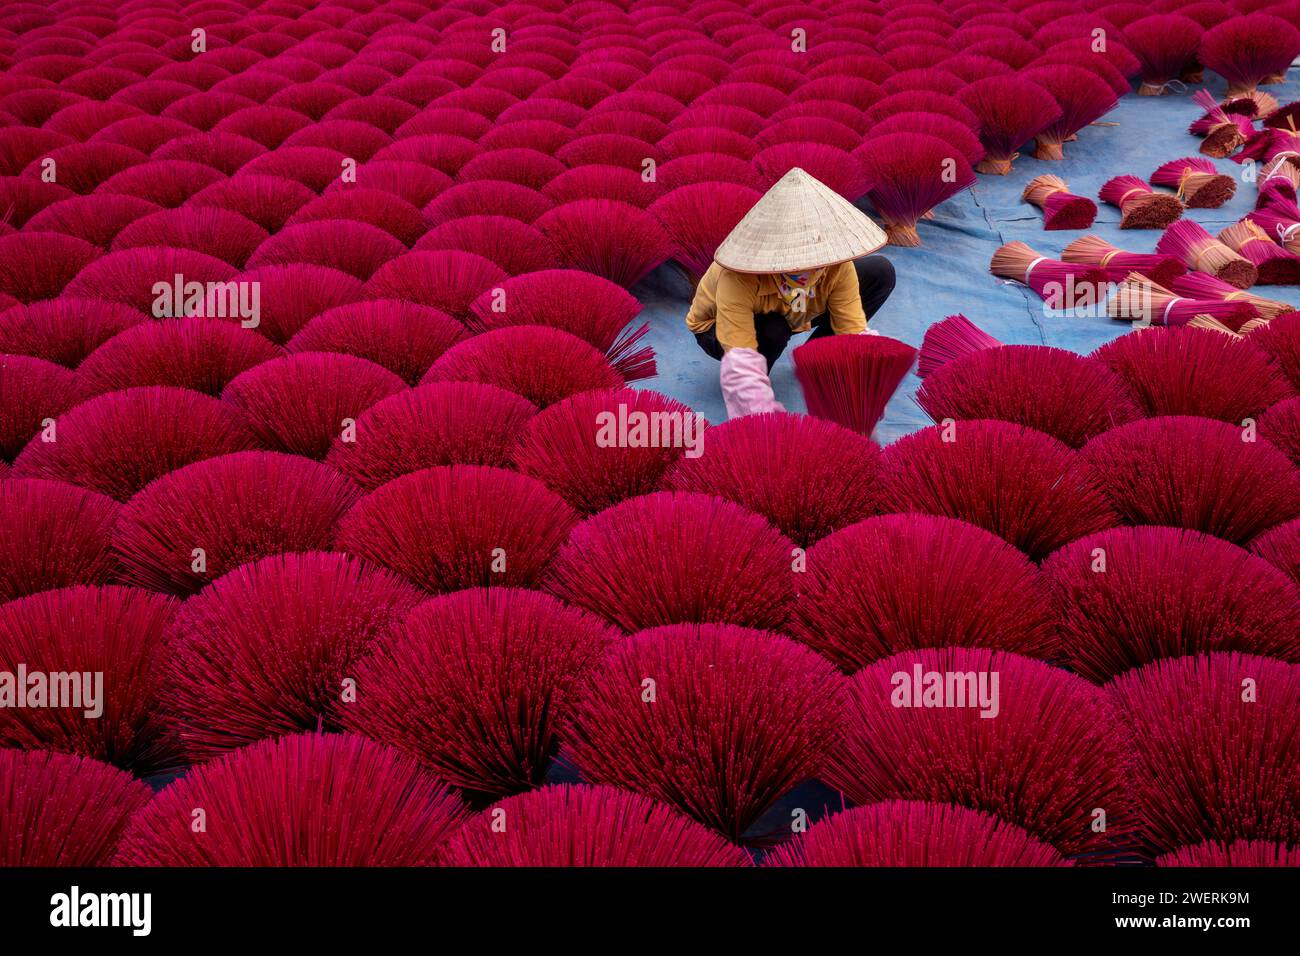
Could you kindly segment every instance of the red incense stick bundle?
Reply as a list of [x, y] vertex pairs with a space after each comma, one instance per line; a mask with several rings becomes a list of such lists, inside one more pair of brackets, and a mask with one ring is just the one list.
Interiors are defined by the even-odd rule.
[[1218, 158], [1226, 157], [1244, 143], [1255, 130], [1249, 118], [1238, 114], [1226, 112], [1210, 91], [1202, 89], [1191, 98], [1206, 111], [1203, 116], [1188, 126], [1189, 133], [1203, 137], [1203, 142], [1199, 149], [1205, 155]]
[[1180, 260], [1169, 255], [1138, 253], [1122, 250], [1096, 235], [1087, 235], [1075, 240], [1065, 247], [1061, 257], [1064, 262], [1102, 266], [1112, 281], [1121, 281], [1132, 272], [1139, 273], [1166, 287], [1176, 278], [1186, 272], [1186, 268]]
[[1108, 276], [1105, 270], [1094, 266], [1067, 263], [1043, 256], [1023, 242], [1013, 241], [998, 248], [991, 259], [990, 270], [995, 276], [1028, 285], [1053, 309], [1071, 309], [1100, 303], [1105, 297]]
[[1275, 197], [1293, 205], [1300, 194], [1300, 170], [1295, 161], [1300, 160], [1300, 156], [1289, 154], [1281, 154], [1262, 164], [1257, 186], [1258, 192], [1256, 203], [1257, 208], [1268, 205]]
[[1156, 245], [1156, 252], [1178, 257], [1190, 270], [1208, 273], [1239, 289], [1245, 289], [1254, 284], [1258, 277], [1257, 271], [1253, 264], [1211, 235], [1199, 224], [1190, 220], [1182, 220], [1169, 226]]
[[[1221, 103], [1224, 110], [1229, 113], [1235, 113], [1252, 118], [1263, 117], [1271, 117], [1280, 110], [1278, 100], [1273, 95], [1262, 90], [1256, 90], [1245, 94], [1225, 96]], [[1264, 126], [1278, 125], [1265, 120]]]
[[1138, 96], [1157, 96], [1167, 93], [1171, 82], [1179, 77], [1184, 65], [1195, 55], [1203, 32], [1201, 25], [1194, 20], [1172, 13], [1144, 17], [1129, 24], [1122, 31], [1124, 42], [1142, 63], [1141, 82], [1138, 91]]
[[1052, 175], [1042, 175], [1030, 181], [1022, 194], [1022, 199], [1044, 210], [1044, 230], [1064, 230], [1089, 228], [1095, 220], [1097, 208], [1093, 200], [1070, 193], [1068, 184], [1060, 178]]
[[1254, 309], [1258, 316], [1267, 320], [1292, 311], [1294, 307], [1290, 304], [1252, 294], [1242, 290], [1212, 275], [1198, 272], [1191, 272], [1175, 280], [1173, 288], [1176, 293], [1199, 299], [1216, 299], [1224, 301], [1246, 303]]
[[794, 351], [795, 372], [811, 415], [830, 420], [868, 437], [884, 413], [886, 405], [913, 364], [917, 351], [910, 346], [887, 336], [832, 336], [809, 341]]
[[1153, 191], [1143, 180], [1131, 175], [1120, 175], [1106, 182], [1099, 191], [1099, 198], [1121, 210], [1121, 229], [1157, 229], [1164, 228], [1180, 218], [1184, 209], [1182, 202], [1174, 195]]
[[1164, 326], [1188, 325], [1196, 316], [1204, 315], [1216, 319], [1235, 331], [1258, 315], [1253, 306], [1246, 302], [1217, 298], [1193, 298], [1182, 296], [1135, 272], [1131, 274], [1112, 293], [1107, 304], [1110, 318]]
[[1261, 122], [1264, 127], [1271, 128], [1295, 127], [1300, 124], [1300, 100], [1290, 102], [1283, 106], [1278, 105], [1276, 99], [1261, 91], [1256, 91], [1252, 98], [1266, 97], [1273, 101], [1272, 109], [1265, 110], [1261, 104], [1256, 115], [1264, 117]]
[[925, 377], [952, 360], [982, 349], [1000, 347], [1003, 343], [980, 328], [963, 314], [959, 313], [947, 317], [927, 328], [918, 356], [917, 377]]
[[1271, 199], [1248, 214], [1246, 218], [1260, 226], [1272, 240], [1292, 254], [1300, 255], [1300, 209], [1296, 204], [1277, 199]]
[[1077, 133], [1115, 107], [1118, 101], [1111, 87], [1095, 74], [1083, 68], [1064, 64], [1034, 66], [1019, 75], [1041, 86], [1056, 100], [1061, 112], [1060, 117], [1039, 131], [1035, 138], [1035, 158], [1042, 160], [1059, 160], [1064, 158], [1063, 143], [1077, 139]]
[[1150, 179], [1151, 184], [1175, 188], [1177, 197], [1189, 208], [1219, 208], [1235, 194], [1236, 183], [1233, 177], [1219, 173], [1211, 160], [1200, 157], [1184, 157], [1164, 163], [1156, 169]]
[[1241, 151], [1230, 158], [1241, 165], [1250, 160], [1259, 161], [1272, 160], [1279, 156], [1300, 157], [1300, 131], [1290, 127], [1264, 129], [1253, 133], [1247, 139]]
[[1300, 258], [1290, 253], [1272, 241], [1266, 232], [1256, 223], [1248, 219], [1243, 220], [1219, 231], [1218, 239], [1255, 265], [1258, 273], [1258, 283], [1272, 285], [1289, 285], [1300, 284]]

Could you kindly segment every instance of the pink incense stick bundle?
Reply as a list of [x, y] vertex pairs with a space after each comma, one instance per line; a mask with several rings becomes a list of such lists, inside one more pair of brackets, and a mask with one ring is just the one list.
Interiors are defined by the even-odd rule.
[[1246, 292], [1210, 274], [1198, 272], [1190, 272], [1174, 281], [1173, 288], [1178, 294], [1201, 299], [1218, 299], [1230, 302], [1242, 302], [1251, 306], [1258, 316], [1268, 320], [1292, 311], [1294, 307], [1289, 304]]
[[1060, 160], [1064, 158], [1063, 143], [1076, 139], [1078, 132], [1114, 108], [1118, 102], [1114, 92], [1105, 81], [1086, 69], [1065, 64], [1038, 65], [1021, 72], [1020, 76], [1037, 84], [1047, 90], [1059, 106], [1062, 115], [1039, 131], [1035, 138], [1035, 158], [1042, 160]]
[[1274, 197], [1248, 214], [1246, 218], [1260, 226], [1272, 240], [1292, 254], [1300, 255], [1300, 209], [1296, 204]]
[[1131, 274], [1113, 291], [1107, 303], [1108, 313], [1114, 319], [1164, 326], [1188, 325], [1197, 316], [1205, 315], [1217, 320], [1235, 331], [1259, 314], [1249, 303], [1218, 298], [1193, 298], [1182, 296], [1135, 272]]
[[1043, 256], [1023, 242], [1013, 241], [998, 248], [991, 259], [990, 270], [994, 275], [1030, 286], [1052, 309], [1068, 309], [1097, 305], [1105, 298], [1108, 276], [1104, 269], [1094, 266], [1067, 263]]
[[1261, 124], [1267, 128], [1294, 128], [1300, 125], [1300, 100], [1290, 102], [1283, 106], [1279, 106], [1276, 99], [1262, 91], [1256, 91], [1250, 98], [1257, 100], [1261, 97], [1265, 97], [1272, 101], [1271, 109], [1265, 109], [1261, 103], [1255, 116], [1262, 116]]
[[[1235, 113], [1252, 118], [1267, 117], [1272, 118], [1279, 110], [1278, 100], [1273, 95], [1261, 90], [1256, 90], [1250, 93], [1226, 96], [1221, 102], [1223, 109], [1229, 113]], [[1265, 120], [1264, 126], [1278, 125]]]
[[1141, 82], [1138, 91], [1138, 96], [1157, 96], [1167, 93], [1171, 82], [1179, 77], [1183, 67], [1195, 54], [1203, 32], [1202, 26], [1194, 20], [1172, 13], [1144, 17], [1129, 24], [1122, 30], [1124, 42], [1142, 63]]
[[1264, 162], [1257, 183], [1258, 192], [1256, 203], [1257, 208], [1266, 206], [1276, 198], [1295, 205], [1300, 194], [1300, 169], [1293, 160], [1300, 160], [1300, 157], [1284, 154]]
[[1258, 224], [1247, 218], [1218, 232], [1218, 239], [1256, 266], [1259, 284], [1276, 285], [1291, 285], [1300, 284], [1300, 258], [1290, 253], [1274, 242]]
[[1201, 62], [1228, 81], [1228, 94], [1252, 92], [1258, 84], [1272, 81], [1280, 74], [1284, 74], [1300, 50], [1300, 32], [1285, 19], [1258, 12], [1228, 19], [1206, 31], [1201, 40], [1198, 56]]
[[856, 336], [833, 336], [812, 340], [798, 347], [794, 353], [795, 373], [805, 398], [810, 414], [835, 422], [868, 437], [884, 413], [885, 407], [914, 362], [916, 350], [902, 342], [883, 336], [860, 335]]
[[998, 347], [1004, 344], [981, 329], [963, 314], [957, 313], [931, 325], [926, 331], [918, 356], [917, 371], [918, 377], [924, 378], [950, 361], [979, 350]]
[[872, 204], [883, 220], [890, 245], [919, 246], [921, 241], [915, 225], [925, 214], [960, 191], [976, 185], [976, 177], [966, 160], [945, 141], [925, 134], [899, 132], [871, 139], [860, 155], [872, 184], [868, 194]]
[[1054, 175], [1042, 175], [1030, 181], [1022, 192], [1022, 199], [1041, 208], [1044, 214], [1044, 230], [1062, 230], [1083, 229], [1092, 226], [1097, 213], [1097, 207], [1091, 199], [1069, 193], [1068, 183]]
[[1106, 182], [1099, 191], [1099, 198], [1121, 210], [1120, 229], [1162, 229], [1180, 218], [1184, 210], [1182, 202], [1174, 195], [1154, 191], [1140, 178], [1130, 175], [1120, 175]]
[[1219, 208], [1235, 194], [1236, 183], [1233, 177], [1219, 173], [1211, 160], [1200, 157], [1185, 157], [1167, 162], [1158, 167], [1149, 179], [1152, 184], [1176, 189], [1176, 195], [1189, 208]]
[[1209, 273], [1239, 289], [1249, 288], [1258, 278], [1257, 270], [1252, 263], [1223, 243], [1218, 241], [1199, 224], [1190, 220], [1182, 220], [1169, 226], [1156, 244], [1156, 252], [1178, 257], [1190, 270]]
[[1188, 130], [1191, 134], [1203, 137], [1204, 141], [1199, 149], [1205, 155], [1218, 158], [1226, 157], [1244, 143], [1255, 131], [1250, 118], [1239, 114], [1226, 112], [1210, 91], [1202, 89], [1191, 98], [1206, 111], [1203, 116], [1189, 125]]
[[986, 151], [985, 158], [975, 167], [978, 172], [1005, 175], [1010, 172], [1013, 160], [1019, 155], [1017, 150], [1061, 117], [1063, 112], [1051, 94], [1040, 85], [1016, 75], [989, 77], [970, 84], [963, 89], [959, 97], [960, 101], [977, 115], [980, 125], [978, 132]]
[[1134, 271], [1141, 274], [1166, 287], [1176, 278], [1186, 272], [1186, 266], [1175, 257], [1158, 254], [1135, 253], [1120, 249], [1098, 236], [1087, 235], [1075, 240], [1066, 246], [1061, 257], [1064, 262], [1099, 266], [1107, 270], [1108, 277], [1113, 281], [1121, 281]]
[[1293, 128], [1271, 128], [1252, 133], [1247, 139], [1241, 151], [1230, 158], [1241, 165], [1250, 160], [1259, 161], [1272, 160], [1280, 156], [1285, 156], [1295, 161], [1295, 157], [1300, 157], [1300, 132]]

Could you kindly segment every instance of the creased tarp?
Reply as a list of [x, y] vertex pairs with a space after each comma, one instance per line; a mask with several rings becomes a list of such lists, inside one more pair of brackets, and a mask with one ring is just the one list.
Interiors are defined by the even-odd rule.
[[[936, 209], [936, 219], [920, 223], [921, 248], [887, 247], [883, 251], [894, 264], [899, 282], [892, 297], [871, 324], [882, 333], [919, 346], [927, 326], [959, 311], [1006, 343], [1046, 344], [1085, 353], [1129, 330], [1129, 325], [1100, 315], [1078, 316], [1050, 312], [1031, 290], [993, 278], [987, 268], [994, 249], [1003, 242], [1020, 240], [1052, 258], [1083, 231], [1043, 231], [1040, 211], [1019, 199], [1027, 181], [1048, 172], [1065, 178], [1074, 193], [1094, 199], [1105, 180], [1126, 172], [1146, 179], [1164, 161], [1198, 154], [1199, 140], [1185, 129], [1202, 112], [1190, 101], [1196, 86], [1180, 94], [1157, 97], [1128, 96], [1101, 121], [1120, 125], [1086, 127], [1076, 142], [1067, 144], [1065, 161], [1049, 162], [1022, 156], [1007, 177], [980, 175], [977, 186]], [[653, 324], [648, 340], [658, 354], [659, 376], [640, 384], [684, 401], [714, 423], [726, 420], [718, 380], [718, 363], [701, 352], [682, 322], [689, 302], [689, 289], [668, 264], [635, 290], [646, 307], [642, 317]], [[1186, 217], [1201, 223], [1212, 233], [1241, 218], [1255, 204], [1255, 183], [1242, 181], [1243, 167], [1227, 159], [1214, 161], [1220, 170], [1238, 179], [1237, 195], [1219, 210], [1189, 210]], [[875, 437], [887, 443], [931, 423], [912, 399], [920, 380], [909, 375], [890, 404]], [[1160, 230], [1119, 230], [1119, 211], [1098, 201], [1099, 215], [1092, 231], [1125, 250], [1152, 252]], [[805, 411], [787, 352], [776, 365], [772, 378], [778, 399], [792, 411]], [[1300, 287], [1258, 286], [1253, 292], [1300, 306]], [[1300, 79], [1293, 68], [1286, 84], [1267, 88], [1284, 104], [1300, 97]], [[1221, 96], [1224, 84], [1213, 76], [1208, 87]], [[792, 340], [791, 350], [805, 337]]]

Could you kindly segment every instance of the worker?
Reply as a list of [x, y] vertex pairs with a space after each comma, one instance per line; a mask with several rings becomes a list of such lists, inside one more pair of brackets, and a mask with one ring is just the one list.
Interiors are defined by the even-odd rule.
[[784, 410], [774, 394], [768, 373], [795, 334], [811, 331], [810, 339], [833, 334], [876, 334], [866, 323], [887, 300], [895, 285], [894, 269], [886, 257], [871, 254], [886, 244], [887, 236], [867, 215], [802, 169], [795, 166], [757, 202], [718, 247], [714, 261], [699, 282], [685, 323], [703, 350], [721, 363], [720, 380], [728, 417]]

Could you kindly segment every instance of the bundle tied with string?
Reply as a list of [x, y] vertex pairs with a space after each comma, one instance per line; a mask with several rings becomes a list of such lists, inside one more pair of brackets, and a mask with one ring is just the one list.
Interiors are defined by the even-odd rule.
[[1300, 258], [1275, 243], [1259, 225], [1250, 219], [1244, 219], [1218, 232], [1218, 239], [1252, 263], [1257, 269], [1259, 284], [1278, 285], [1291, 285], [1300, 284]]
[[1293, 118], [1288, 117], [1288, 126], [1277, 128], [1268, 128], [1253, 132], [1248, 136], [1241, 150], [1231, 157], [1235, 163], [1244, 164], [1249, 161], [1263, 162], [1272, 160], [1280, 156], [1289, 157], [1293, 163], [1300, 157], [1300, 131], [1295, 128]]
[[990, 264], [990, 272], [995, 276], [1031, 287], [1052, 309], [1069, 309], [1096, 305], [1105, 299], [1108, 276], [1104, 269], [1095, 266], [1067, 263], [1044, 256], [1022, 242], [1014, 241], [1003, 245], [994, 252]]
[[1219, 103], [1210, 91], [1203, 89], [1192, 96], [1193, 101], [1207, 112], [1188, 126], [1188, 132], [1203, 138], [1199, 151], [1205, 155], [1217, 158], [1226, 157], [1243, 144], [1255, 130], [1250, 118], [1237, 113], [1229, 113]]
[[1172, 289], [1179, 294], [1204, 299], [1218, 299], [1229, 302], [1245, 303], [1251, 306], [1260, 318], [1268, 320], [1292, 311], [1294, 307], [1287, 303], [1252, 294], [1208, 273], [1190, 272], [1174, 281]]
[[1282, 153], [1268, 160], [1261, 165], [1261, 171], [1257, 181], [1258, 194], [1256, 201], [1257, 209], [1277, 200], [1295, 204], [1300, 192], [1300, 154]]
[[1189, 219], [1171, 224], [1156, 244], [1156, 252], [1178, 257], [1191, 271], [1208, 273], [1239, 289], [1246, 289], [1253, 285], [1258, 277], [1257, 270], [1252, 263], [1212, 236], [1199, 224]]
[[1246, 219], [1255, 223], [1275, 242], [1291, 254], [1300, 255], [1300, 208], [1296, 204], [1273, 197], [1264, 204], [1247, 214]]
[[1120, 209], [1121, 213], [1120, 229], [1161, 229], [1178, 220], [1184, 211], [1183, 203], [1174, 195], [1154, 191], [1141, 179], [1132, 175], [1121, 175], [1108, 180], [1100, 189], [1099, 196], [1103, 201]]
[[1150, 179], [1152, 184], [1176, 189], [1176, 197], [1189, 208], [1219, 208], [1235, 195], [1236, 181], [1230, 176], [1221, 174], [1209, 159], [1197, 157], [1184, 157], [1164, 163], [1154, 171]]
[[[1277, 99], [1262, 91], [1257, 91], [1248, 98], [1259, 102], [1255, 116], [1262, 117], [1261, 122], [1262, 126], [1268, 128], [1281, 128], [1289, 125], [1294, 128], [1297, 120], [1300, 120], [1300, 100], [1290, 102], [1285, 105], [1279, 105]], [[1271, 105], [1267, 108], [1259, 101], [1261, 97], [1271, 100]], [[1225, 109], [1229, 107], [1225, 101]]]
[[1089, 228], [1095, 220], [1097, 208], [1093, 200], [1070, 193], [1068, 184], [1058, 176], [1044, 175], [1035, 178], [1027, 184], [1022, 194], [1022, 199], [1042, 209], [1044, 214], [1044, 230], [1064, 230]]
[[1062, 260], [1068, 263], [1094, 265], [1106, 269], [1110, 281], [1121, 281], [1134, 271], [1164, 286], [1170, 285], [1174, 279], [1186, 272], [1186, 267], [1179, 259], [1167, 255], [1130, 252], [1119, 248], [1096, 235], [1087, 235], [1075, 240], [1066, 246], [1061, 255]]
[[1279, 111], [1279, 102], [1275, 97], [1263, 90], [1256, 90], [1249, 93], [1228, 95], [1221, 101], [1222, 108], [1229, 113], [1234, 113], [1253, 118], [1267, 117], [1264, 122], [1265, 126], [1276, 125], [1268, 120], [1273, 118]]
[[1182, 87], [1177, 80], [1185, 64], [1195, 56], [1203, 31], [1199, 22], [1171, 12], [1144, 17], [1127, 25], [1122, 32], [1124, 42], [1141, 62], [1141, 83], [1137, 91], [1139, 96], [1158, 96]]
[[1246, 322], [1258, 317], [1257, 310], [1247, 302], [1212, 298], [1204, 299], [1181, 296], [1138, 273], [1133, 272], [1113, 290], [1107, 302], [1107, 312], [1112, 319], [1162, 326], [1186, 325], [1199, 316], [1207, 316], [1234, 330], [1239, 330]]

